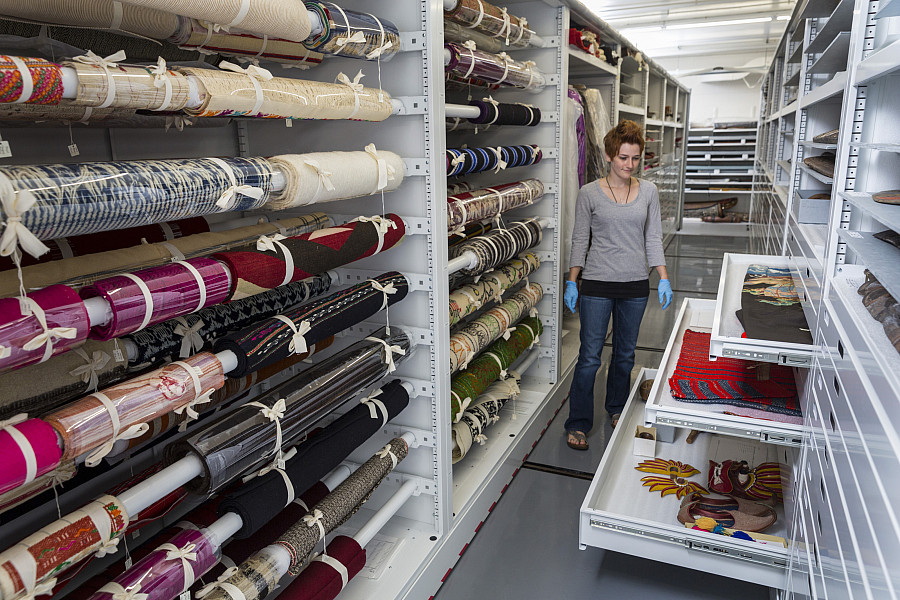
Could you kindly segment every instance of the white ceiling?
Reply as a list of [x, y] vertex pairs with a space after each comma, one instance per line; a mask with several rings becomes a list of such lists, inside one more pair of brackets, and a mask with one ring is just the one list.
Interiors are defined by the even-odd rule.
[[646, 54], [656, 60], [677, 57], [708, 56], [727, 54], [753, 54], [770, 60], [795, 4], [794, 0], [639, 0], [628, 2], [621, 0], [580, 0], [590, 9], [618, 30]]

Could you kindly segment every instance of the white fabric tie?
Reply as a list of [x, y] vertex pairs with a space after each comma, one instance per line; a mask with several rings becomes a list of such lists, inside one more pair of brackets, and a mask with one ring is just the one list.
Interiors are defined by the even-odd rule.
[[388, 410], [384, 403], [376, 397], [380, 396], [383, 392], [379, 389], [361, 400], [361, 404], [362, 404], [368, 407], [371, 419], [379, 419], [379, 412], [382, 422], [382, 427], [387, 424], [389, 415]]
[[24, 596], [21, 597], [22, 600], [34, 600], [35, 597], [45, 595], [51, 595], [57, 583], [57, 579], [55, 577], [46, 581], [36, 584], [34, 588], [31, 592], [26, 592]]
[[369, 341], [378, 342], [384, 346], [384, 355], [383, 360], [387, 366], [387, 374], [391, 373], [396, 370], [396, 365], [394, 361], [394, 354], [401, 356], [405, 356], [406, 352], [398, 345], [391, 345], [386, 341], [382, 339], [374, 337], [366, 337], [365, 340]]
[[187, 126], [193, 125], [193, 121], [189, 118], [180, 114], [175, 116], [167, 116], [165, 123], [165, 130], [168, 131], [170, 127], [174, 125], [178, 131], [183, 131], [184, 127]]
[[467, 25], [468, 28], [474, 29], [478, 27], [484, 18], [485, 14], [484, 6], [482, 0], [477, 0], [479, 7], [479, 14], [477, 18], [471, 25]]
[[475, 52], [477, 49], [476, 43], [472, 40], [468, 40], [462, 44], [469, 52], [471, 59], [468, 69], [463, 77], [465, 79], [469, 78], [474, 70], [476, 62]]
[[509, 68], [511, 59], [506, 52], [501, 52], [498, 56], [503, 60], [504, 66], [504, 71], [503, 76], [495, 83], [500, 84], [504, 82], [508, 76], [509, 72]]
[[[53, 339], [75, 339], [77, 336], [77, 329], [69, 327], [61, 327], [49, 328], [47, 323], [45, 311], [31, 298], [27, 296], [22, 296], [18, 298], [23, 308], [27, 310], [34, 315], [43, 331], [24, 344], [21, 349], [30, 352], [36, 350], [42, 346], [46, 347], [40, 362], [46, 362], [53, 354]], [[23, 314], [26, 314], [23, 309]]]
[[509, 164], [503, 159], [502, 147], [498, 147], [494, 148], [490, 147], [488, 149], [492, 151], [496, 155], [497, 161], [497, 165], [494, 170], [494, 173], [499, 173], [501, 170], [505, 170]]
[[399, 461], [398, 457], [392, 450], [392, 449], [389, 443], [385, 447], [380, 450], [377, 454], [378, 457], [383, 459], [389, 457], [390, 457], [392, 464], [392, 470], [395, 469]]
[[83, 358], [87, 363], [80, 366], [69, 372], [71, 376], [81, 379], [87, 386], [86, 391], [94, 391], [98, 388], [99, 380], [98, 373], [107, 365], [111, 358], [108, 354], [102, 351], [94, 351], [90, 357], [82, 348], [76, 348], [75, 353]]
[[271, 251], [277, 253], [280, 248], [283, 255], [285, 263], [285, 276], [280, 286], [286, 285], [292, 281], [294, 274], [294, 262], [293, 255], [285, 245], [281, 243], [281, 240], [288, 239], [283, 235], [277, 233], [270, 236], [261, 236], [258, 240], [256, 246], [257, 250], [261, 252]]
[[462, 288], [456, 291], [465, 296], [473, 305], [475, 310], [480, 309], [484, 304], [476, 298], [471, 294], [464, 288]]
[[519, 30], [518, 36], [516, 38], [513, 43], [518, 44], [522, 39], [527, 28], [528, 24], [526, 17], [519, 17], [519, 22], [518, 26]]
[[17, 191], [13, 188], [11, 180], [4, 174], [0, 174], [0, 204], [6, 217], [5, 226], [0, 242], [0, 256], [9, 256], [14, 254], [18, 246], [33, 257], [37, 258], [49, 251], [49, 247], [37, 238], [22, 222], [22, 216], [35, 205], [37, 199], [30, 191], [24, 190]]
[[173, 94], [173, 87], [168, 72], [165, 59], [159, 56], [157, 66], [152, 68], [151, 72], [154, 76], [154, 87], [158, 88], [165, 87], [165, 96], [159, 107], [150, 109], [154, 111], [164, 111], [169, 109]]
[[26, 465], [26, 474], [25, 479], [20, 485], [25, 485], [32, 482], [37, 477], [37, 459], [33, 447], [29, 441], [14, 425], [24, 422], [28, 418], [26, 413], [16, 415], [8, 420], [0, 421], [0, 430], [6, 431], [20, 449]]
[[257, 200], [261, 199], [265, 192], [263, 189], [254, 187], [247, 185], [238, 185], [236, 177], [234, 172], [230, 165], [223, 160], [215, 157], [211, 157], [207, 159], [213, 162], [224, 171], [231, 184], [222, 194], [215, 204], [224, 211], [233, 209], [236, 199], [237, 194], [249, 196]]
[[325, 563], [336, 571], [340, 576], [342, 581], [342, 585], [341, 589], [345, 588], [349, 580], [349, 573], [346, 566], [338, 560], [326, 554], [321, 554], [314, 557], [311, 561], [317, 561]]
[[326, 532], [322, 522], [324, 515], [320, 509], [315, 509], [302, 517], [302, 521], [310, 528], [318, 526], [319, 532], [319, 540], [321, 541], [325, 538]]
[[249, 79], [254, 88], [256, 96], [256, 101], [248, 116], [256, 116], [265, 100], [263, 90], [260, 83], [261, 80], [266, 81], [273, 79], [272, 72], [253, 64], [243, 68], [236, 64], [225, 61], [219, 62], [219, 68], [241, 74], [246, 75]]
[[361, 107], [360, 100], [360, 94], [364, 91], [364, 87], [359, 81], [365, 76], [361, 70], [360, 70], [353, 80], [350, 80], [348, 76], [343, 72], [339, 73], [335, 80], [335, 83], [340, 83], [349, 87], [354, 94], [355, 105], [353, 112], [346, 118], [351, 119], [357, 115]]
[[184, 317], [178, 317], [173, 320], [178, 323], [173, 331], [174, 335], [182, 337], [179, 356], [181, 358], [186, 358], [200, 351], [205, 343], [205, 342], [199, 331], [206, 325], [201, 318], [192, 326], [190, 326]]
[[281, 450], [282, 442], [282, 436], [281, 419], [284, 419], [286, 408], [286, 400], [282, 397], [271, 407], [259, 402], [251, 402], [245, 406], [250, 406], [259, 407], [259, 411], [262, 416], [275, 424], [276, 430], [276, 435], [275, 444], [272, 451], [269, 455], [275, 457], [275, 462], [279, 469], [283, 468], [284, 457]]
[[126, 60], [127, 56], [124, 50], [120, 50], [113, 54], [106, 57], [101, 57], [88, 49], [87, 54], [74, 57], [72, 61], [84, 64], [98, 66], [103, 69], [107, 77], [108, 89], [107, 96], [103, 103], [98, 106], [98, 108], [106, 108], [112, 105], [115, 99], [116, 93], [116, 88], [115, 81], [109, 70], [110, 67], [118, 67], [117, 63]]
[[500, 115], [499, 102], [492, 98], [492, 96], [488, 96], [482, 100], [489, 103], [495, 108], [495, 113], [493, 119], [485, 125], [490, 125], [496, 123], [496, 122]]
[[124, 15], [124, 11], [123, 7], [122, 2], [115, 0], [112, 1], [113, 14], [112, 19], [108, 28], [114, 31], [120, 31], [120, 30]]
[[244, 20], [249, 12], [251, 5], [251, 0], [241, 0], [241, 5], [239, 8], [238, 12], [232, 21], [225, 27], [229, 28], [234, 27], [238, 27]]
[[291, 319], [283, 315], [275, 315], [273, 318], [280, 320], [287, 325], [293, 332], [290, 344], [288, 349], [294, 354], [302, 354], [308, 352], [308, 346], [305, 338], [305, 334], [311, 331], [311, 326], [308, 320], [304, 319], [298, 327]]
[[372, 193], [383, 190], [387, 187], [389, 180], [393, 180], [395, 172], [393, 167], [387, 164], [387, 161], [379, 157], [378, 152], [374, 143], [366, 145], [365, 151], [376, 160], [378, 172], [377, 184], [375, 189]]
[[509, 45], [509, 39], [511, 31], [511, 21], [510, 16], [506, 7], [501, 7], [501, 17], [503, 21], [503, 24], [501, 28], [496, 37], [505, 37], [506, 44]]
[[[88, 397], [93, 397], [99, 400], [109, 415], [112, 425], [113, 435], [104, 443], [90, 454], [85, 461], [85, 465], [89, 467], [97, 466], [103, 458], [111, 452], [116, 442], [120, 440], [129, 440], [137, 438], [145, 434], [149, 429], [149, 425], [146, 423], [135, 424], [120, 432], [121, 425], [116, 407], [109, 397], [100, 392], [96, 392]], [[113, 542], [118, 543], [118, 538]]]
[[181, 266], [188, 270], [195, 280], [198, 286], [199, 298], [198, 305], [194, 308], [192, 312], [200, 311], [205, 306], [207, 299], [207, 295], [206, 284], [202, 276], [196, 268], [188, 262], [180, 260], [177, 260], [172, 262]]
[[499, 357], [495, 354], [491, 352], [485, 352], [484, 354], [493, 358], [500, 368], [499, 379], [504, 380], [508, 377], [508, 373], [504, 368], [502, 363]]
[[22, 89], [18, 98], [10, 103], [17, 104], [27, 102], [33, 94], [34, 84], [30, 71], [25, 63], [21, 58], [14, 56], [7, 57], [14, 63], [22, 78]]
[[451, 396], [455, 396], [460, 408], [454, 418], [454, 422], [457, 423], [460, 421], [464, 413], [468, 407], [472, 402], [471, 398], [460, 399], [460, 398], [456, 392], [451, 392]]
[[312, 204], [317, 202], [323, 189], [327, 191], [334, 191], [335, 187], [331, 179], [334, 174], [333, 172], [325, 170], [318, 161], [308, 158], [304, 158], [303, 163], [312, 168], [316, 172], [318, 179], [316, 192], [310, 200], [303, 204]]
[[126, 589], [118, 583], [113, 581], [106, 584], [97, 591], [101, 593], [108, 593], [112, 595], [112, 600], [148, 600], [149, 594], [140, 593], [141, 588], [141, 584], [136, 584], [130, 588]]
[[238, 568], [235, 566], [227, 568], [217, 579], [216, 581], [204, 586], [195, 593], [195, 598], [201, 599], [217, 588], [227, 580], [238, 572]]
[[516, 327], [510, 327], [506, 329], [502, 335], [503, 339], [505, 340], [509, 340], [511, 333], [516, 330]]
[[[170, 364], [178, 366], [185, 370], [189, 375], [194, 386], [194, 399], [186, 404], [178, 407], [173, 411], [178, 414], [186, 413], [188, 421], [197, 420], [199, 416], [194, 407], [198, 405], [207, 403], [211, 401], [211, 396], [215, 388], [210, 388], [206, 393], [202, 393], [202, 383], [200, 377], [202, 373], [199, 368], [181, 361], [175, 361]], [[186, 427], [187, 422], [182, 424]]]
[[397, 290], [392, 281], [386, 285], [381, 285], [378, 281], [370, 279], [368, 280], [376, 291], [382, 292], [383, 296], [383, 304], [379, 310], [384, 310], [388, 305], [388, 300], [389, 296], [397, 293]]
[[129, 279], [137, 285], [144, 299], [144, 316], [138, 330], [143, 330], [149, 325], [154, 311], [154, 303], [152, 295], [146, 283], [136, 275], [131, 273], [121, 273], [120, 275]]
[[157, 550], [163, 550], [167, 551], [166, 560], [173, 561], [180, 560], [182, 564], [184, 580], [184, 586], [182, 591], [188, 590], [193, 584], [195, 580], [195, 575], [193, 567], [190, 563], [197, 561], [197, 555], [194, 551], [197, 545], [193, 543], [188, 543], [181, 549], [170, 543], [166, 543], [159, 546]]
[[378, 236], [378, 244], [374, 253], [372, 254], [378, 254], [383, 250], [385, 234], [391, 229], [396, 229], [397, 225], [393, 220], [376, 215], [372, 217], [358, 217], [352, 221], [354, 222], [373, 223], [376, 227], [376, 232]]
[[358, 30], [348, 37], [342, 38], [338, 38], [335, 42], [338, 47], [341, 48], [348, 44], [356, 44], [360, 43], [364, 44], [368, 42], [363, 32]]

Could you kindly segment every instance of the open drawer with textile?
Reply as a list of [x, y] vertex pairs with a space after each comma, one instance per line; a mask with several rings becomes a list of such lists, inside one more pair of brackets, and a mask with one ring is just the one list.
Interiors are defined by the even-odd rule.
[[809, 368], [816, 349], [796, 290], [792, 271], [797, 269], [793, 259], [784, 256], [731, 254], [724, 255], [713, 324], [710, 351], [710, 357], [729, 357]]
[[[643, 369], [600, 464], [580, 510], [579, 541], [581, 548], [592, 546], [781, 589], [785, 588], [789, 551], [790, 522], [781, 503], [774, 509], [776, 520], [755, 540], [746, 540], [688, 527], [677, 519], [682, 502], [677, 493], [660, 494], [662, 490], [688, 482], [707, 489], [710, 461], [743, 460], [755, 466], [771, 463], [792, 464], [796, 450], [746, 439], [703, 433], [690, 445], [686, 441], [689, 429], [676, 429], [673, 443], [655, 441], [655, 465], [683, 463], [680, 482], [663, 475], [636, 470], [643, 461], [652, 461], [654, 456], [635, 455], [636, 430], [643, 425], [644, 403], [638, 392], [640, 383], [657, 375], [654, 370]], [[783, 489], [790, 489], [788, 466], [782, 466], [781, 473]], [[744, 524], [748, 517], [735, 515]]]
[[803, 388], [803, 381], [796, 381], [803, 372], [781, 365], [765, 364], [762, 369], [769, 379], [761, 380], [762, 374], [753, 369], [759, 363], [723, 357], [713, 362], [702, 355], [709, 338], [718, 304], [713, 300], [687, 298], [682, 303], [646, 405], [645, 420], [647, 424], [662, 424], [755, 439], [765, 442], [799, 447], [802, 443], [803, 421], [797, 392]]

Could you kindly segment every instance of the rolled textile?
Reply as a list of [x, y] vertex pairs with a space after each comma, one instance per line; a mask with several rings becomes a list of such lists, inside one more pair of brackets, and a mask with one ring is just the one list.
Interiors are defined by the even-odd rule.
[[467, 284], [450, 292], [450, 327], [455, 325], [462, 319], [478, 310], [485, 304], [492, 301], [502, 301], [502, 294], [537, 270], [540, 265], [540, 260], [534, 252], [528, 252], [520, 258], [516, 258], [498, 266], [493, 272], [480, 278], [478, 282]]
[[464, 413], [481, 394], [506, 371], [523, 352], [538, 342], [538, 337], [543, 331], [540, 319], [536, 317], [527, 317], [517, 324], [516, 330], [512, 332], [509, 339], [501, 339], [495, 342], [480, 356], [473, 360], [467, 369], [454, 375], [451, 380], [451, 414], [455, 423], [459, 423]]
[[520, 103], [498, 103], [489, 97], [482, 100], [470, 100], [469, 105], [478, 107], [481, 112], [480, 117], [469, 119], [469, 121], [476, 124], [495, 125], [535, 126], [541, 123], [541, 112], [539, 108]]
[[[401, 438], [395, 438], [334, 489], [331, 493], [318, 503], [301, 519], [281, 534], [275, 543], [287, 550], [291, 558], [289, 573], [296, 575], [308, 555], [326, 534], [343, 523], [355, 513], [390, 472], [408, 455], [408, 444]], [[209, 600], [227, 600], [234, 597], [225, 588], [229, 585], [236, 587], [246, 600], [258, 600], [266, 597], [281, 577], [272, 553], [265, 548], [239, 566], [237, 571], [224, 581], [214, 584], [205, 598]]]
[[372, 14], [346, 9], [331, 2], [304, 2], [308, 10], [316, 13], [324, 26], [321, 32], [311, 36], [303, 43], [308, 47], [326, 54], [372, 60], [390, 60], [400, 49], [400, 35], [397, 26], [392, 22]]
[[128, 362], [139, 365], [156, 363], [177, 357], [186, 357], [200, 351], [227, 332], [242, 329], [261, 319], [275, 315], [284, 310], [327, 292], [332, 284], [331, 277], [326, 273], [305, 280], [284, 285], [262, 293], [225, 304], [210, 306], [190, 315], [151, 326], [143, 330], [126, 336], [137, 345], [138, 354]]
[[355, 513], [384, 479], [408, 454], [408, 446], [404, 438], [394, 438], [381, 450], [355, 471], [323, 500], [313, 507], [309, 514], [316, 518], [312, 520], [301, 520], [289, 528], [275, 543], [285, 548], [291, 556], [291, 567], [288, 572], [295, 574], [313, 548], [324, 536], [315, 521], [320, 522], [327, 533], [344, 522]]
[[[0, 178], [8, 181], [15, 194], [5, 194], [0, 216], [5, 224], [18, 215], [23, 226], [40, 239], [50, 239], [137, 226], [226, 211], [245, 211], [264, 206], [271, 186], [272, 166], [265, 158], [212, 158], [17, 166], [0, 167]], [[23, 191], [35, 197], [35, 204], [26, 210], [15, 204], [21, 197]]]
[[49, 24], [119, 31], [159, 40], [167, 39], [176, 32], [179, 22], [179, 16], [173, 14], [151, 9], [123, 4], [112, 0], [82, 0], [75, 4], [67, 0], [30, 0], [26, 2], [7, 1], [3, 2], [0, 12], [3, 16]]
[[11, 125], [19, 121], [23, 121], [25, 126], [33, 126], [45, 122], [49, 125], [57, 126], [61, 123], [78, 122], [85, 124], [92, 120], [102, 122], [108, 119], [119, 119], [134, 116], [135, 109], [106, 108], [100, 109], [76, 105], [67, 100], [63, 100], [59, 105], [17, 104], [10, 104], [0, 105], [0, 121]]
[[[349, 581], [359, 573], [366, 565], [366, 551], [351, 537], [340, 535], [335, 537], [329, 542], [323, 555], [314, 557], [293, 581], [278, 596], [287, 600], [332, 600], [337, 597]], [[337, 568], [335, 561], [342, 566]]]
[[[392, 335], [380, 333], [350, 346], [345, 350], [306, 370], [214, 423], [166, 448], [166, 461], [171, 464], [189, 453], [197, 456], [204, 465], [204, 475], [188, 484], [195, 492], [205, 493], [217, 491], [233, 480], [268, 463], [281, 467], [284, 463], [284, 451], [336, 407], [389, 373], [394, 362], [401, 360], [411, 346], [407, 335], [395, 329]], [[262, 473], [272, 470], [267, 467]]]
[[[338, 77], [338, 83], [329, 83], [296, 79], [270, 77], [260, 74], [260, 70], [245, 72], [239, 67], [235, 67], [239, 72], [191, 68], [179, 68], [180, 72], [196, 79], [201, 88], [202, 105], [198, 108], [185, 109], [187, 113], [198, 117], [243, 116], [262, 118], [331, 120], [346, 119], [366, 121], [382, 121], [391, 116], [393, 109], [390, 96], [387, 92], [362, 86], [359, 82], [363, 76], [361, 72], [352, 80], [342, 73]], [[272, 75], [262, 70], [267, 75]]]
[[394, 191], [403, 182], [405, 169], [403, 159], [395, 153], [376, 149], [373, 143], [365, 151], [351, 152], [325, 152], [274, 156], [268, 160], [287, 177], [287, 183], [284, 190], [272, 193], [266, 205], [267, 209], [280, 210], [336, 200], [352, 198], [374, 194], [379, 191]]
[[218, 358], [208, 353], [201, 353], [182, 361], [176, 362], [88, 396], [48, 415], [45, 420], [55, 428], [63, 441], [63, 458], [72, 458], [99, 447], [86, 461], [87, 466], [94, 466], [109, 453], [117, 440], [142, 435], [146, 430], [148, 421], [175, 410], [193, 412], [195, 406], [207, 402], [211, 393], [224, 385], [223, 367]]
[[[327, 226], [329, 218], [323, 213], [314, 213], [300, 217], [242, 227], [224, 231], [196, 234], [164, 242], [152, 244], [139, 244], [125, 249], [110, 251], [25, 267], [21, 270], [26, 289], [37, 289], [57, 283], [64, 283], [76, 287], [84, 286], [104, 277], [125, 271], [131, 271], [156, 265], [168, 264], [174, 259], [191, 258], [240, 247], [256, 240], [261, 236], [280, 232], [284, 235], [293, 236], [311, 232]], [[18, 293], [19, 281], [15, 271], [0, 272], [0, 298]]]
[[490, 344], [502, 336], [506, 337], [515, 329], [514, 324], [534, 309], [543, 296], [542, 285], [533, 282], [514, 293], [500, 305], [486, 312], [457, 331], [450, 337], [450, 374], [466, 368], [471, 361]]
[[447, 182], [447, 190], [448, 198], [451, 196], [459, 193], [472, 191], [476, 187], [468, 182]]
[[539, 179], [528, 179], [523, 181], [510, 183], [469, 192], [464, 192], [448, 197], [447, 214], [449, 231], [463, 233], [465, 226], [475, 222], [496, 218], [505, 212], [531, 204], [544, 194], [544, 185]]
[[512, 59], [505, 53], [495, 54], [481, 51], [473, 47], [451, 43], [446, 43], [445, 48], [449, 50], [451, 55], [449, 63], [445, 66], [445, 70], [467, 78], [473, 77], [487, 82], [520, 88], [534, 91], [539, 90], [546, 86], [548, 81], [544, 73], [531, 61], [522, 62]]
[[32, 58], [0, 55], [0, 103], [20, 103], [27, 102], [32, 104], [53, 105], [57, 104], [61, 101], [63, 92], [62, 73], [60, 65], [38, 58]]
[[302, 3], [282, 0], [260, 0], [251, 3], [240, 0], [219, 0], [213, 3], [205, 3], [188, 0], [124, 0], [128, 4], [142, 6], [206, 21], [217, 24], [227, 31], [230, 28], [293, 41], [302, 41], [309, 37], [311, 27], [310, 18]]
[[8, 369], [47, 361], [51, 357], [82, 345], [87, 338], [89, 326], [87, 309], [75, 290], [65, 285], [52, 285], [21, 297], [0, 299], [0, 369]]
[[106, 495], [96, 500], [41, 529], [0, 554], [0, 593], [4, 599], [11, 599], [24, 594], [36, 595], [48, 592], [53, 586], [53, 579], [60, 572], [97, 551], [102, 555], [115, 552], [118, 542], [128, 525], [129, 518], [116, 497]]
[[508, 168], [533, 165], [541, 161], [543, 154], [540, 148], [536, 145], [522, 145], [518, 146], [510, 146], [475, 148], [446, 149], [446, 156], [447, 176], [454, 176], [464, 175], [492, 170], [497, 173]]
[[[494, 229], [493, 223], [474, 223], [464, 228], [462, 234], [450, 234], [448, 237], [448, 248], [452, 248], [475, 237], [482, 235]], [[451, 284], [451, 289], [457, 286]], [[451, 280], [452, 282], [453, 275], [451, 275]]]
[[104, 341], [88, 340], [81, 347], [54, 357], [45, 362], [24, 367], [11, 372], [0, 374], [0, 419], [6, 419], [19, 412], [27, 412], [33, 415], [41, 415], [96, 389], [103, 388], [126, 378], [127, 360], [117, 340]]
[[237, 356], [237, 367], [228, 374], [233, 377], [239, 377], [285, 358], [291, 354], [299, 354], [306, 350], [307, 345], [339, 332], [368, 318], [405, 298], [409, 289], [407, 279], [399, 272], [388, 272], [341, 291], [285, 311], [280, 314], [259, 321], [248, 327], [218, 339], [214, 345], [215, 352], [229, 350]]
[[444, 11], [444, 19], [461, 24], [466, 27], [500, 39], [507, 45], [522, 47], [528, 47], [533, 32], [529, 29], [526, 18], [509, 14], [506, 8], [500, 8], [483, 0], [458, 0], [455, 8]]
[[490, 125], [479, 125], [473, 123], [467, 119], [455, 117], [450, 119], [449, 116], [446, 120], [446, 129], [447, 133], [458, 132], [476, 132], [474, 133], [490, 131], [492, 126]]
[[445, 91], [448, 93], [463, 93], [461, 94], [471, 93], [471, 88], [473, 87], [493, 91], [500, 89], [500, 84], [489, 82], [484, 80], [471, 77], [467, 78], [461, 76], [455, 73], [445, 71]]
[[363, 218], [335, 227], [315, 231], [311, 233], [287, 238], [277, 235], [261, 238], [252, 244], [226, 252], [215, 253], [211, 257], [226, 263], [232, 275], [234, 292], [231, 300], [237, 300], [260, 293], [292, 281], [298, 281], [390, 249], [402, 241], [405, 233], [405, 222], [397, 215], [389, 214], [384, 217]]
[[36, 477], [31, 483], [18, 487], [0, 495], [0, 514], [12, 509], [26, 502], [59, 484], [60, 486], [72, 478], [77, 474], [77, 466], [75, 461], [67, 461], [60, 464], [53, 470], [41, 476]]
[[266, 524], [276, 517], [280, 511], [293, 502], [294, 491], [308, 488], [335, 468], [356, 449], [408, 406], [409, 396], [399, 380], [393, 380], [369, 396], [332, 423], [312, 434], [310, 438], [296, 446], [296, 455], [288, 461], [284, 470], [291, 484], [290, 488], [279, 472], [271, 472], [247, 482], [226, 496], [219, 506], [219, 514], [234, 513], [241, 517], [243, 526], [235, 535], [235, 539], [243, 539], [252, 536]]
[[520, 253], [536, 246], [542, 242], [542, 229], [534, 218], [521, 221], [514, 222], [504, 229], [495, 229], [481, 236], [475, 237], [451, 248], [450, 253], [452, 259], [467, 252], [473, 252], [478, 260], [475, 267], [461, 271], [468, 275], [479, 275], [516, 256]]
[[80, 294], [83, 299], [99, 297], [107, 301], [112, 313], [110, 321], [104, 325], [92, 327], [91, 338], [103, 340], [113, 339], [180, 316], [196, 312], [201, 309], [224, 302], [230, 294], [230, 275], [226, 267], [218, 261], [207, 258], [194, 258], [127, 274], [122, 274], [102, 279], [87, 287], [81, 289]]
[[[21, 265], [25, 266], [106, 251], [130, 247], [137, 243], [153, 243], [166, 241], [180, 237], [209, 231], [209, 224], [202, 216], [138, 227], [126, 228], [102, 233], [54, 239], [45, 241], [45, 245], [51, 250], [37, 259], [26, 253], [21, 258]], [[0, 270], [8, 270], [16, 267], [9, 257], [0, 257]]]
[[[75, 69], [78, 77], [77, 93], [73, 101], [76, 105], [103, 108], [126, 108], [159, 111], [177, 111], [183, 109], [188, 103], [190, 92], [188, 80], [184, 75], [166, 68], [163, 59], [157, 67], [124, 66], [106, 61], [101, 63], [101, 59], [92, 53], [62, 63], [63, 66]], [[119, 60], [125, 60], [124, 51]]]
[[493, 384], [474, 401], [463, 414], [459, 422], [453, 424], [451, 433], [453, 439], [452, 460], [454, 464], [464, 458], [474, 443], [484, 445], [488, 439], [484, 432], [489, 426], [498, 421], [500, 411], [507, 402], [518, 395], [519, 389], [516, 378], [512, 376], [505, 380], [499, 380]]
[[191, 587], [195, 581], [201, 577], [214, 566], [221, 556], [221, 542], [207, 529], [184, 529], [178, 533], [168, 542], [161, 545], [122, 574], [102, 587], [89, 598], [93, 600], [111, 600], [130, 594], [133, 599], [138, 593], [143, 600], [172, 600]]
[[493, 37], [476, 29], [470, 29], [458, 23], [444, 19], [444, 40], [461, 44], [470, 40], [474, 41], [479, 49], [487, 52], [498, 53], [503, 50], [503, 43], [499, 38]]
[[207, 53], [277, 62], [307, 68], [320, 64], [324, 54], [312, 51], [300, 42], [265, 37], [261, 38], [247, 33], [218, 31], [213, 24], [190, 19], [172, 41], [182, 49]]
[[0, 454], [3, 458], [0, 468], [0, 494], [19, 487], [30, 484], [37, 478], [55, 469], [62, 457], [53, 429], [46, 422], [36, 419], [26, 419], [25, 414], [0, 423]]

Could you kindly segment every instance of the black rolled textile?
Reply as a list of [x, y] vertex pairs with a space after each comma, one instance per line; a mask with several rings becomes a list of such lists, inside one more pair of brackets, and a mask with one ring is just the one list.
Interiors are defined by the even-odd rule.
[[[404, 298], [408, 291], [408, 282], [402, 274], [391, 271], [365, 282], [287, 311], [217, 340], [214, 346], [215, 352], [230, 350], [237, 356], [238, 368], [228, 373], [228, 377], [239, 377], [269, 365], [290, 355], [304, 351], [295, 344], [296, 330], [303, 334], [306, 344], [310, 345], [360, 322]], [[379, 287], [397, 290], [392, 293], [382, 292]], [[293, 328], [284, 320], [279, 315], [294, 323]], [[308, 332], [302, 333], [308, 323]]]
[[160, 323], [124, 337], [132, 340], [138, 348], [138, 355], [130, 362], [134, 365], [154, 364], [172, 359], [188, 357], [204, 349], [228, 332], [242, 329], [262, 319], [277, 314], [286, 309], [326, 293], [332, 285], [331, 276], [326, 273], [302, 281], [291, 283], [265, 292], [228, 303], [207, 307], [193, 314]]
[[477, 118], [468, 119], [470, 123], [489, 125], [535, 126], [541, 123], [541, 109], [522, 104], [499, 103], [488, 100], [472, 100], [468, 104], [478, 107], [481, 113]]
[[[286, 451], [332, 410], [388, 374], [391, 362], [400, 362], [408, 353], [411, 343], [407, 335], [395, 327], [389, 335], [382, 329], [276, 387], [208, 426], [166, 448], [166, 462], [171, 464], [188, 454], [196, 455], [204, 464], [204, 474], [185, 486], [191, 491], [204, 494], [217, 491], [237, 478], [276, 460], [278, 431], [282, 432], [280, 450]], [[266, 412], [283, 404], [280, 418], [272, 420]], [[399, 349], [402, 354], [396, 356], [380, 340]]]
[[[406, 408], [409, 402], [409, 397], [400, 380], [394, 380], [382, 387], [374, 397], [382, 403], [387, 410], [387, 416], [375, 402], [358, 405], [296, 447], [298, 453], [286, 463], [285, 471], [295, 491], [308, 488], [336, 467], [350, 454], [379, 430], [384, 423], [391, 420]], [[224, 498], [220, 505], [219, 514], [236, 513], [242, 518], [243, 526], [235, 535], [235, 539], [243, 539], [253, 536], [258, 530], [277, 516], [289, 502], [288, 490], [284, 479], [278, 472], [270, 472], [245, 484]]]
[[478, 275], [490, 270], [515, 257], [522, 252], [538, 245], [542, 240], [542, 228], [534, 218], [511, 223], [507, 228], [495, 229], [483, 235], [474, 237], [449, 249], [450, 258], [457, 257], [468, 251], [474, 253], [477, 258], [477, 263], [474, 267], [460, 271], [465, 275]]
[[472, 148], [447, 148], [446, 153], [447, 176], [458, 176], [489, 171], [498, 172], [502, 169], [534, 165], [542, 160], [543, 154], [538, 145], [526, 145]]

